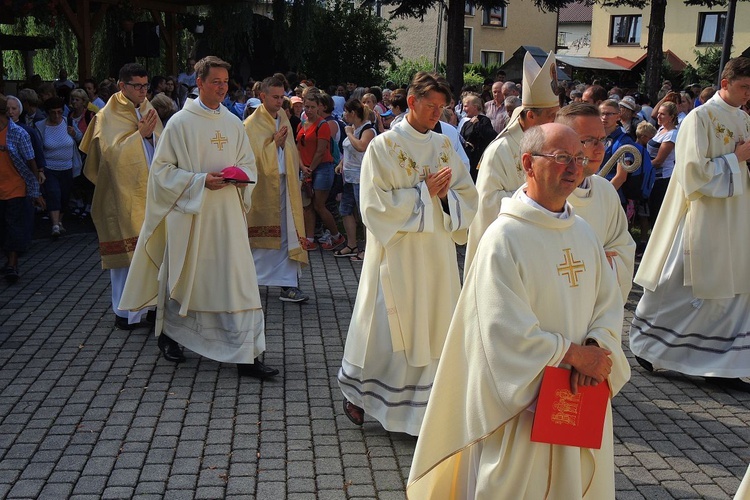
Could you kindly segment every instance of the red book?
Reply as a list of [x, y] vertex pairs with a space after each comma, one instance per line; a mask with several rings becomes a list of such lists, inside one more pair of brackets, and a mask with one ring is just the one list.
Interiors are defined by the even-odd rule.
[[579, 386], [577, 394], [573, 395], [570, 389], [570, 370], [562, 368], [547, 366], [544, 372], [540, 391], [537, 402], [531, 434], [531, 441], [562, 445], [599, 449], [601, 445], [606, 411], [610, 393], [609, 387], [606, 381], [595, 386]]

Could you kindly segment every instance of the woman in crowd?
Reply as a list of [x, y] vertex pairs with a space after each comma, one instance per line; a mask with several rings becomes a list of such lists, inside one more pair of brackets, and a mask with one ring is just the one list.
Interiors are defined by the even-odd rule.
[[303, 99], [297, 96], [293, 96], [290, 98], [291, 114], [289, 118], [291, 127], [293, 131], [297, 131], [301, 123], [301, 116], [303, 109]]
[[640, 116], [638, 114], [640, 111], [640, 107], [636, 102], [634, 97], [630, 96], [625, 96], [619, 101], [620, 113], [621, 111], [620, 121], [622, 130], [634, 140], [636, 140], [636, 129], [641, 120]]
[[361, 262], [364, 257], [364, 251], [358, 251], [357, 238], [357, 219], [355, 210], [359, 212], [360, 200], [360, 173], [363, 156], [367, 147], [376, 134], [373, 124], [365, 119], [365, 109], [362, 103], [354, 99], [350, 99], [344, 106], [344, 121], [352, 124], [345, 127], [346, 138], [343, 143], [343, 158], [337, 167], [337, 172], [342, 172], [344, 182], [342, 195], [339, 207], [339, 212], [343, 219], [347, 242], [346, 246], [334, 252], [334, 257], [348, 257], [353, 261]]
[[157, 95], [164, 92], [167, 86], [165, 77], [159, 75], [152, 77], [149, 90], [148, 99], [150, 100]]
[[[89, 95], [82, 89], [73, 89], [70, 95], [70, 112], [67, 118], [67, 125], [76, 128], [81, 134], [85, 134], [88, 125], [96, 114], [88, 109], [89, 101]], [[84, 176], [80, 175], [80, 171], [73, 171], [74, 178], [71, 199], [72, 197], [73, 214], [83, 218], [88, 217], [91, 211], [91, 205], [93, 197], [94, 185]], [[82, 156], [82, 162], [86, 158]], [[75, 142], [79, 143], [80, 139]]]
[[184, 103], [184, 99], [179, 90], [184, 88], [177, 81], [176, 77], [172, 76], [166, 77], [164, 94], [172, 100], [174, 104], [174, 109], [177, 110], [181, 109]]
[[10, 94], [7, 98], [7, 115], [9, 119], [22, 128], [29, 134], [34, 152], [36, 164], [39, 174], [38, 180], [40, 185], [44, 183], [44, 171], [46, 164], [44, 156], [44, 150], [40, 134], [36, 128], [32, 125], [27, 125], [26, 120], [27, 113], [20, 99]]
[[379, 113], [377, 110], [378, 105], [377, 99], [375, 95], [371, 93], [367, 93], [362, 96], [361, 101], [372, 113], [372, 122], [375, 126], [378, 134], [382, 134], [385, 130]]
[[330, 250], [344, 243], [345, 239], [340, 233], [333, 216], [326, 206], [329, 192], [333, 185], [335, 167], [331, 153], [331, 130], [324, 121], [321, 115], [323, 104], [321, 96], [317, 93], [308, 92], [304, 101], [304, 109], [306, 116], [306, 121], [300, 125], [296, 137], [304, 174], [311, 177], [313, 190], [312, 203], [309, 207], [305, 207], [306, 217], [306, 239], [305, 246], [306, 250], [314, 250], [318, 247], [314, 239], [315, 212], [320, 217], [323, 224], [329, 231], [331, 235], [331, 241], [320, 242], [323, 249]]
[[162, 93], [155, 96], [150, 102], [156, 111], [164, 127], [166, 123], [177, 110], [175, 103], [166, 93]]
[[463, 139], [463, 145], [469, 159], [471, 177], [476, 183], [477, 173], [477, 166], [484, 151], [497, 135], [493, 127], [490, 119], [484, 115], [484, 107], [480, 97], [476, 94], [470, 93], [463, 98], [463, 109], [466, 115], [462, 120], [459, 131], [460, 135]]
[[46, 174], [45, 190], [47, 205], [52, 224], [51, 237], [56, 238], [66, 231], [62, 225], [62, 210], [67, 207], [72, 187], [74, 168], [80, 172], [82, 164], [77, 145], [83, 137], [79, 129], [68, 125], [63, 117], [64, 101], [60, 98], [52, 98], [45, 101], [44, 106], [47, 113], [47, 119], [36, 123], [36, 127], [41, 135], [46, 163], [45, 176]]
[[652, 224], [656, 219], [665, 195], [675, 163], [675, 145], [677, 136], [678, 108], [674, 102], [663, 102], [657, 111], [657, 120], [659, 127], [656, 134], [648, 143], [647, 149], [653, 166], [656, 170], [656, 179], [649, 200], [650, 217]]
[[680, 101], [678, 105], [678, 124], [682, 122], [682, 121], [693, 108], [694, 106], [694, 101], [690, 94], [686, 92], [680, 92]]
[[[636, 256], [640, 257], [645, 250], [651, 228], [649, 200], [640, 198], [636, 203], [636, 218], [640, 231], [640, 239], [636, 249]], [[636, 129], [636, 143], [648, 152], [648, 144], [657, 132], [656, 128], [648, 121], [642, 120], [638, 125]], [[649, 194], [649, 198], [653, 195]]]

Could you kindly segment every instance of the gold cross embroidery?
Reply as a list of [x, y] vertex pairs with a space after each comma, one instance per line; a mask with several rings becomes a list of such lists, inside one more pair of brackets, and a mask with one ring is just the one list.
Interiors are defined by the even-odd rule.
[[220, 131], [216, 129], [216, 135], [212, 140], [211, 138], [211, 143], [215, 144], [217, 147], [219, 151], [223, 151], [223, 149], [224, 145], [228, 142], [227, 138], [222, 136]]
[[581, 261], [576, 261], [573, 257], [570, 247], [563, 250], [565, 257], [565, 261], [557, 266], [558, 276], [567, 275], [571, 287], [578, 287], [578, 273], [585, 271], [585, 264]]

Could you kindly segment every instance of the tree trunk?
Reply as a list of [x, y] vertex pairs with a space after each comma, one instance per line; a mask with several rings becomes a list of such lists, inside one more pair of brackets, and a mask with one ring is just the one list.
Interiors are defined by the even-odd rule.
[[449, 0], [447, 12], [447, 39], [446, 62], [446, 77], [452, 88], [454, 98], [458, 101], [463, 85], [464, 49], [464, 20], [465, 2], [457, 0]]
[[663, 38], [665, 23], [665, 13], [667, 4], [667, 0], [652, 0], [647, 48], [646, 87], [646, 92], [653, 106], [658, 102], [657, 94], [661, 86], [663, 52]]

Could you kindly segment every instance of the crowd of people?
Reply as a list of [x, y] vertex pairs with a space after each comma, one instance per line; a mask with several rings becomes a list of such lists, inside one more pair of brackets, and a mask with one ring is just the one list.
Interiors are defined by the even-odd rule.
[[[279, 287], [279, 300], [298, 304], [311, 299], [298, 283], [309, 252], [321, 249], [363, 266], [338, 378], [345, 416], [358, 426], [371, 416], [387, 430], [419, 436], [407, 492], [411, 498], [440, 498], [452, 491], [465, 498], [536, 497], [555, 490], [578, 497], [614, 498], [614, 474], [611, 407], [607, 405], [602, 445], [586, 459], [574, 448], [530, 441], [535, 402], [545, 366], [569, 368], [571, 393], [606, 382], [613, 397], [631, 376], [621, 342], [623, 308], [632, 286], [636, 255], [643, 255], [636, 282], [645, 288], [630, 333], [630, 346], [641, 366], [650, 372], [665, 369], [703, 377], [726, 388], [750, 392], [746, 338], [750, 264], [739, 257], [750, 236], [742, 215], [750, 210], [750, 179], [745, 166], [750, 154], [750, 59], [739, 57], [727, 63], [719, 89], [691, 86], [678, 93], [665, 81], [659, 101], [652, 107], [643, 95], [617, 87], [557, 82], [554, 54], [541, 65], [527, 53], [520, 85], [499, 75], [480, 89], [464, 88], [458, 101], [442, 75], [418, 72], [408, 88], [338, 85], [322, 90], [305, 76], [276, 74], [241, 86], [230, 79], [231, 65], [212, 55], [193, 62], [177, 77], [152, 76], [138, 63], [124, 65], [116, 80], [71, 82], [63, 71], [53, 84], [31, 82], [15, 96], [0, 96], [0, 234], [7, 260], [3, 275], [10, 284], [19, 280], [19, 255], [29, 246], [34, 208], [48, 211], [53, 239], [64, 233], [63, 216], [90, 214], [96, 227], [103, 268], [110, 272], [115, 328], [153, 327], [164, 359], [177, 363], [185, 361], [184, 347], [216, 361], [237, 364], [238, 375], [266, 379], [280, 373], [259, 359], [265, 349], [265, 326], [258, 286]], [[462, 286], [455, 245], [467, 244]]]

